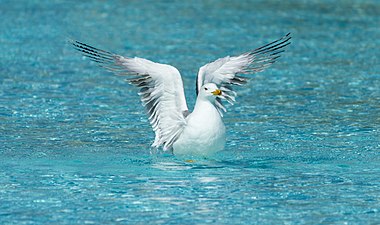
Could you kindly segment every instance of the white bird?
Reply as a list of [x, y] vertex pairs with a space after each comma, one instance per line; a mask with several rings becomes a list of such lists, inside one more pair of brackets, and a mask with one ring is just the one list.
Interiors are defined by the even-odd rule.
[[156, 148], [162, 146], [164, 151], [170, 150], [176, 155], [186, 155], [207, 156], [224, 149], [225, 141], [225, 127], [221, 117], [226, 110], [222, 103], [222, 99], [233, 105], [237, 93], [233, 91], [233, 85], [242, 85], [246, 83], [248, 78], [240, 76], [240, 74], [251, 74], [262, 71], [275, 62], [279, 55], [290, 42], [290, 32], [283, 37], [256, 49], [237, 56], [227, 56], [205, 65], [200, 68], [196, 79], [196, 88], [197, 98], [193, 112], [189, 113], [185, 97], [181, 76], [178, 70], [174, 67], [166, 64], [156, 63], [146, 59], [136, 57], [132, 58], [126, 57], [96, 48], [78, 41], [70, 40], [71, 44], [85, 56], [96, 62], [102, 67], [119, 75], [129, 76], [127, 80], [132, 84], [138, 87], [142, 103], [145, 107], [152, 127], [155, 133], [155, 140], [151, 147]]

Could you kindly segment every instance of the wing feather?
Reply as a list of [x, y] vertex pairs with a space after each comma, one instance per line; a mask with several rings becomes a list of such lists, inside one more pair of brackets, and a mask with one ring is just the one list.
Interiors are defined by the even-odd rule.
[[100, 66], [118, 75], [130, 76], [126, 80], [131, 84], [139, 88], [139, 94], [143, 105], [146, 109], [150, 123], [155, 133], [155, 140], [152, 146], [156, 148], [163, 146], [163, 150], [171, 149], [172, 145], [178, 138], [186, 124], [185, 115], [187, 115], [188, 110], [185, 98], [182, 80], [179, 71], [173, 66], [153, 62], [146, 59], [136, 57], [132, 58], [125, 57], [103, 50], [99, 49], [78, 41], [70, 40], [71, 44], [86, 57], [95, 62]]
[[221, 99], [217, 99], [216, 105], [220, 113], [227, 111], [226, 110], [221, 100], [222, 98], [231, 104], [235, 101], [236, 93], [233, 89], [233, 86], [240, 86], [247, 83], [248, 78], [240, 75], [241, 74], [251, 74], [263, 71], [274, 63], [280, 57], [280, 53], [284, 52], [284, 48], [291, 43], [290, 41], [291, 37], [289, 32], [288, 34], [279, 39], [255, 49], [237, 56], [228, 56], [216, 60], [201, 67], [198, 73], [196, 83], [196, 91], [197, 95], [202, 86], [207, 83], [214, 83], [220, 87], [222, 91], [222, 95]]

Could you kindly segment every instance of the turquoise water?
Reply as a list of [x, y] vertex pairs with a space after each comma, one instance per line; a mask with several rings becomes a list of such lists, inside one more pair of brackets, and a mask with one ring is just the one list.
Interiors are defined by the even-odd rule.
[[[380, 29], [380, 3], [376, 1], [190, 1], [147, 2], [133, 1], [77, 1], [3, 1], [0, 6], [0, 224], [227, 224], [380, 224]], [[228, 132], [226, 150], [212, 159], [187, 163], [182, 159], [167, 154], [149, 155], [150, 147], [154, 136], [134, 88], [125, 83], [123, 77], [113, 76], [82, 57], [66, 42], [67, 38], [74, 38], [105, 49], [129, 56], [138, 56], [173, 65], [181, 71], [190, 108], [195, 102], [195, 77], [199, 67], [217, 58], [241, 53], [281, 37], [288, 32], [292, 32], [292, 43], [277, 63], [264, 72], [253, 75], [250, 83], [239, 90], [238, 103], [230, 108], [224, 119]]]

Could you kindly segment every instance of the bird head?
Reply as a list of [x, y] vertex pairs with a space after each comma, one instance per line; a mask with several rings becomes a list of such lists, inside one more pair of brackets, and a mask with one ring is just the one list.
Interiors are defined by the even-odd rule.
[[203, 85], [200, 90], [199, 92], [199, 96], [203, 98], [207, 99], [211, 101], [214, 101], [217, 97], [221, 97], [222, 95], [222, 91], [218, 88], [216, 84], [212, 83], [208, 83], [204, 85]]

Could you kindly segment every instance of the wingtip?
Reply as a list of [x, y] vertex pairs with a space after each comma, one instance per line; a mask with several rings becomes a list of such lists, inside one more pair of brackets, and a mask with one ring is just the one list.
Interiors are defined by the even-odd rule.
[[283, 38], [289, 40], [292, 38], [291, 33], [290, 32], [286, 34]]
[[288, 39], [287, 40], [288, 42], [291, 38], [292, 40], [291, 32], [289, 32], [283, 37]]
[[66, 41], [71, 44], [75, 44], [76, 42], [77, 41], [72, 38], [68, 38], [70, 37], [66, 38]]

